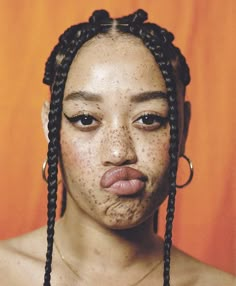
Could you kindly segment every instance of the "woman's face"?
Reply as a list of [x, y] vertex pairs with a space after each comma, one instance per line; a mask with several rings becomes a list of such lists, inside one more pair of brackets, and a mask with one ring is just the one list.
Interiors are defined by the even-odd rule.
[[170, 128], [167, 120], [168, 114], [168, 107], [165, 83], [158, 67], [152, 55], [139, 39], [132, 36], [116, 35], [97, 37], [88, 42], [80, 49], [71, 66], [65, 88], [61, 133], [61, 156], [63, 173], [66, 186], [76, 206], [100, 223], [114, 229], [123, 229], [132, 227], [146, 220], [162, 202], [166, 196], [168, 176]]

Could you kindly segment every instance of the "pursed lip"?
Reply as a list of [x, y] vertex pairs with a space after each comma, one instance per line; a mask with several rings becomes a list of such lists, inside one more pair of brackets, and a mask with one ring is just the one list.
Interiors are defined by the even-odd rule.
[[100, 181], [100, 184], [102, 188], [109, 188], [113, 185], [119, 182], [124, 181], [141, 180], [139, 181], [146, 182], [147, 180], [147, 176], [146, 176], [140, 171], [136, 169], [127, 166], [123, 167], [125, 166], [121, 167], [114, 167], [106, 171], [103, 175]]

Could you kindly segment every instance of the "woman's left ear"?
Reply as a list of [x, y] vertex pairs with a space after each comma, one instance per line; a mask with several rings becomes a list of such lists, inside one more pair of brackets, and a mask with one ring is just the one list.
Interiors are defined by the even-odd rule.
[[48, 135], [48, 117], [50, 105], [48, 101], [45, 101], [42, 107], [41, 114], [41, 119], [44, 132], [45, 137], [47, 141], [48, 142], [49, 142]]
[[188, 134], [190, 120], [191, 118], [191, 105], [189, 101], [185, 101], [184, 104], [184, 114], [183, 127], [183, 131], [181, 143], [180, 150], [180, 155], [184, 154], [185, 150], [185, 146]]

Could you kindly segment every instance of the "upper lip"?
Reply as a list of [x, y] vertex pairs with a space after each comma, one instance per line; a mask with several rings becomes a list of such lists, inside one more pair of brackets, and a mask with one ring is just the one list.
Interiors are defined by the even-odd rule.
[[123, 167], [114, 167], [106, 171], [101, 178], [100, 183], [101, 187], [106, 188], [108, 188], [118, 181], [125, 180], [131, 180], [138, 179], [143, 181], [147, 181], [147, 176], [146, 176], [140, 171], [136, 169], [127, 166]]

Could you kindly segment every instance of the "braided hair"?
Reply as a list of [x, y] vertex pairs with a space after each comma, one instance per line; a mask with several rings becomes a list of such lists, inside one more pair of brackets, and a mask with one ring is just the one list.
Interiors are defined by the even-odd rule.
[[[89, 19], [88, 23], [83, 23], [69, 27], [60, 37], [58, 43], [54, 48], [49, 57], [46, 64], [43, 82], [50, 86], [51, 94], [48, 129], [48, 134], [49, 140], [47, 157], [48, 159], [48, 190], [47, 248], [44, 281], [44, 286], [50, 286], [54, 231], [57, 202], [57, 184], [58, 160], [60, 153], [60, 133], [62, 110], [62, 104], [67, 77], [70, 66], [77, 52], [83, 44], [98, 34], [105, 34], [115, 25], [116, 30], [121, 33], [128, 33], [140, 38], [153, 55], [159, 67], [166, 84], [169, 108], [170, 142], [169, 154], [170, 158], [169, 175], [169, 194], [166, 218], [166, 226], [164, 246], [164, 262], [163, 285], [166, 286], [170, 285], [170, 255], [172, 243], [172, 230], [175, 206], [176, 184], [176, 176], [178, 161], [178, 118], [177, 103], [176, 82], [177, 78], [185, 87], [190, 81], [189, 69], [184, 57], [178, 48], [173, 45], [174, 35], [165, 29], [155, 24], [149, 23], [144, 23], [147, 19], [147, 13], [140, 9], [132, 14], [115, 20], [111, 19], [107, 11], [103, 10], [95, 11]], [[66, 191], [64, 187], [63, 191], [62, 212], [64, 212], [66, 205]]]

